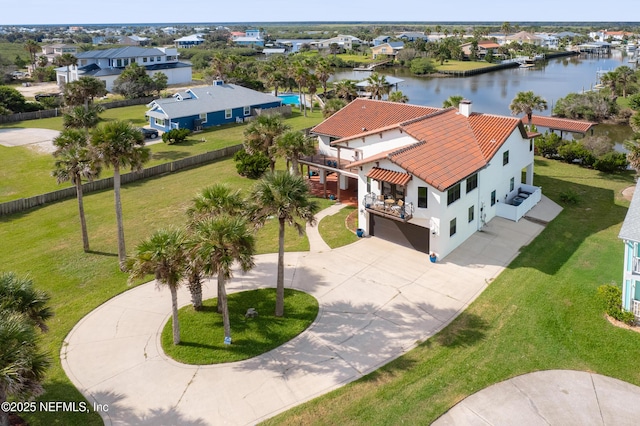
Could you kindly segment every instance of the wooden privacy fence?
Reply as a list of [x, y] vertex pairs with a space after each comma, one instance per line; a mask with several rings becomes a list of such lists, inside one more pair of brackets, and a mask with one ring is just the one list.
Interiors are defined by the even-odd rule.
[[[4, 115], [0, 115], [0, 124], [16, 122], [35, 119], [56, 117], [63, 114], [65, 110], [64, 108], [55, 108], [57, 109], [44, 110]], [[156, 97], [143, 97], [145, 98], [127, 99], [96, 104], [106, 109], [116, 108], [134, 105], [148, 104]]]
[[[136, 172], [126, 173], [121, 175], [121, 181], [122, 185], [132, 182], [164, 174], [171, 173], [192, 167], [212, 162], [219, 159], [231, 156], [241, 149], [242, 145], [240, 144], [170, 162], [143, 169], [141, 172]], [[18, 199], [0, 204], [0, 216], [4, 216], [20, 212], [49, 203], [76, 197], [76, 190], [74, 186], [31, 197]], [[113, 178], [111, 177], [83, 184], [83, 194], [113, 188]]]

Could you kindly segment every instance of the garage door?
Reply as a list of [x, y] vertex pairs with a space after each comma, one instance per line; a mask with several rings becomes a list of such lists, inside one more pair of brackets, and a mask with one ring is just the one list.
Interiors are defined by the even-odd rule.
[[370, 214], [370, 225], [369, 234], [377, 237], [406, 247], [410, 247], [425, 253], [429, 253], [429, 242], [430, 232], [429, 228], [422, 227], [409, 223], [397, 221]]

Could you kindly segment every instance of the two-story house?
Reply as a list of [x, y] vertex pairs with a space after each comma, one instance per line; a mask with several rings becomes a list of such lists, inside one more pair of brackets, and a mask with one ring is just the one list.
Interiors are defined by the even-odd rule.
[[192, 81], [192, 65], [178, 60], [178, 53], [176, 48], [148, 48], [132, 46], [103, 50], [96, 50], [76, 53], [77, 62], [75, 66], [56, 68], [58, 85], [77, 80], [82, 76], [92, 76], [104, 82], [107, 90], [111, 92], [115, 80], [129, 64], [136, 63], [146, 69], [148, 75], [152, 76], [156, 73], [163, 72], [168, 78], [167, 84], [175, 84], [188, 83]]
[[[538, 133], [528, 133], [519, 118], [472, 112], [470, 100], [461, 102], [460, 107], [443, 109], [363, 99], [357, 99], [311, 130], [318, 136], [319, 152], [327, 157], [338, 158], [338, 165], [344, 159], [355, 160], [344, 166], [351, 176], [357, 172], [359, 227], [371, 235], [408, 244], [420, 251], [436, 253], [441, 259], [497, 216], [518, 220], [541, 199], [541, 190], [532, 186], [534, 161], [533, 138]], [[320, 179], [324, 179], [326, 170], [319, 166]]]

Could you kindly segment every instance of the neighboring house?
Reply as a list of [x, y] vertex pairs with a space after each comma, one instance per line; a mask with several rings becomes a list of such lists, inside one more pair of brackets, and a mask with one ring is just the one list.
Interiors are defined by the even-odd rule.
[[150, 39], [146, 37], [132, 35], [130, 36], [124, 36], [120, 38], [119, 43], [120, 44], [130, 46], [144, 46], [149, 44], [150, 43]]
[[543, 39], [536, 35], [529, 33], [525, 31], [520, 31], [520, 32], [510, 35], [506, 37], [506, 43], [516, 42], [521, 44], [523, 43], [532, 44], [540, 47], [543, 43]]
[[275, 41], [275, 46], [280, 46], [285, 48], [287, 53], [296, 53], [300, 51], [303, 46], [311, 47], [311, 43], [315, 42], [318, 40], [308, 39], [279, 39]]
[[423, 32], [403, 32], [401, 33], [396, 35], [396, 38], [399, 38], [406, 42], [413, 42], [420, 39], [425, 41], [426, 42], [430, 41], [429, 40], [429, 36], [427, 35]]
[[387, 43], [390, 41], [391, 41], [391, 36], [386, 35], [382, 35], [377, 37], [372, 40], [373, 46], [376, 46]]
[[71, 44], [63, 44], [59, 43], [61, 44], [56, 44], [46, 45], [42, 47], [42, 54], [51, 57], [56, 57], [61, 55], [67, 53], [74, 55], [76, 55], [78, 51], [78, 46]]
[[342, 48], [346, 50], [352, 50], [354, 46], [362, 45], [362, 41], [358, 38], [354, 36], [348, 35], [338, 35], [338, 36], [323, 40], [312, 42], [311, 45], [314, 48], [318, 50], [323, 50], [330, 49], [331, 45], [336, 44]]
[[[501, 46], [497, 43], [492, 41], [479, 41], [478, 44], [478, 49], [476, 53], [479, 58], [484, 58], [490, 51], [494, 52]], [[460, 45], [461, 50], [467, 57], [471, 55], [471, 50], [474, 43], [463, 43], [465, 44]]]
[[70, 82], [77, 80], [83, 76], [92, 76], [104, 82], [107, 90], [111, 92], [115, 80], [129, 64], [134, 62], [146, 68], [148, 74], [152, 76], [158, 72], [164, 73], [168, 78], [167, 84], [175, 84], [188, 83], [192, 81], [192, 68], [191, 64], [179, 62], [177, 48], [149, 48], [130, 46], [119, 48], [81, 52], [75, 55], [78, 60], [77, 66], [71, 66], [68, 73], [66, 67], [56, 68], [57, 80], [59, 85], [66, 83], [68, 75]]
[[232, 35], [232, 40], [234, 44], [241, 46], [255, 46], [262, 47], [266, 44], [262, 34], [259, 30], [255, 29], [250, 29], [245, 31], [244, 35], [236, 35], [239, 33], [233, 32]]
[[634, 313], [636, 320], [640, 321], [640, 181], [638, 181], [631, 203], [619, 234], [619, 238], [623, 240], [624, 244], [624, 261], [622, 291], [622, 306], [626, 310]]
[[281, 107], [283, 102], [281, 98], [232, 84], [225, 84], [218, 79], [212, 86], [193, 88], [176, 94], [171, 98], [165, 98], [152, 101], [146, 114], [150, 119], [150, 126], [158, 130], [167, 131], [177, 128], [186, 128], [192, 130], [199, 130], [208, 127], [237, 122], [242, 122], [246, 119], [259, 114], [264, 110]]
[[264, 48], [261, 53], [267, 57], [267, 58], [274, 55], [285, 55], [286, 53], [286, 48]]
[[371, 47], [372, 55], [373, 59], [387, 58], [391, 59], [395, 59], [398, 52], [404, 48], [404, 42], [398, 41], [400, 42], [390, 42]]
[[536, 33], [536, 35], [542, 39], [541, 46], [550, 49], [557, 50], [559, 47], [559, 43], [560, 39], [557, 35], [545, 33]]
[[[496, 216], [518, 220], [541, 199], [541, 189], [532, 186], [534, 163], [533, 137], [540, 134], [528, 133], [519, 118], [471, 112], [471, 101], [462, 101], [459, 108], [444, 109], [362, 99], [357, 99], [314, 128], [312, 132], [318, 136], [319, 151], [323, 156], [354, 161], [343, 168], [357, 173], [359, 225], [368, 234], [409, 245], [425, 253], [433, 252], [442, 259]], [[318, 165], [321, 180], [325, 178], [324, 165]]]
[[175, 39], [174, 41], [176, 48], [182, 48], [186, 49], [194, 47], [200, 45], [205, 42], [204, 35], [205, 34], [199, 33]]

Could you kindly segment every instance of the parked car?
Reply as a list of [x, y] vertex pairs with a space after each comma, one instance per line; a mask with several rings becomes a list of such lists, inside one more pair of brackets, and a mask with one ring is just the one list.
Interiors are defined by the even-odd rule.
[[36, 94], [35, 96], [35, 100], [39, 102], [44, 99], [56, 99], [56, 100], [60, 99], [61, 95], [60, 93], [42, 93], [40, 94]]
[[143, 134], [145, 138], [155, 139], [156, 138], [160, 135], [159, 134], [158, 130], [149, 128], [140, 128], [140, 130]]

